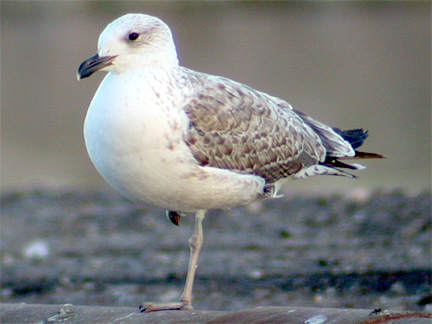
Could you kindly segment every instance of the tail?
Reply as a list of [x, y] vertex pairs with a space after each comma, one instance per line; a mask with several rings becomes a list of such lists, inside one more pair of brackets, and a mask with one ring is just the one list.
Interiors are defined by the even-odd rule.
[[369, 133], [360, 129], [344, 130], [329, 127], [313, 119], [299, 111], [295, 111], [307, 125], [311, 127], [320, 138], [327, 152], [327, 155], [324, 161], [305, 169], [303, 169], [292, 176], [296, 179], [305, 178], [316, 175], [330, 175], [351, 177], [355, 178], [357, 177], [341, 169], [358, 170], [366, 168], [359, 164], [350, 164], [342, 162], [341, 160], [350, 159], [379, 158], [385, 158], [380, 154], [357, 151], [356, 149], [363, 144]]
[[335, 157], [328, 155], [324, 161], [319, 164], [329, 168], [335, 169], [341, 173], [340, 175], [350, 176], [355, 178], [355, 176], [349, 173], [339, 169], [339, 168], [352, 169], [350, 170], [364, 169], [365, 167], [361, 165], [357, 164], [348, 164], [339, 160], [356, 159], [386, 158], [381, 155], [376, 153], [364, 152], [356, 150], [356, 148], [360, 147], [368, 136], [368, 131], [363, 131], [363, 129], [341, 130], [337, 128], [332, 129], [351, 145], [354, 150], [355, 155], [350, 157]]

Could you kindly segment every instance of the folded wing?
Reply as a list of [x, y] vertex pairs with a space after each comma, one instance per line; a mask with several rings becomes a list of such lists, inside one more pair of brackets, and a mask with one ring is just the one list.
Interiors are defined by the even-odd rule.
[[[225, 78], [200, 74], [194, 78], [194, 87], [195, 91], [185, 105], [184, 109], [190, 121], [185, 139], [192, 152], [201, 165], [227, 169], [241, 173], [253, 174], [263, 177], [267, 183], [273, 183], [279, 180], [301, 172], [314, 166], [321, 165], [324, 169], [332, 166], [322, 165], [330, 155], [332, 158], [351, 157], [355, 155], [352, 145], [337, 131], [295, 110], [286, 102]], [[186, 69], [185, 73], [197, 73]]]

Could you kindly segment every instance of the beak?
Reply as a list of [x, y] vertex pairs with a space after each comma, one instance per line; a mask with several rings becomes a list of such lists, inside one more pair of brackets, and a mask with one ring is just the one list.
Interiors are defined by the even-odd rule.
[[79, 80], [90, 76], [94, 73], [108, 66], [113, 64], [112, 61], [117, 57], [115, 56], [109, 56], [101, 57], [97, 54], [82, 62], [78, 69], [77, 78]]

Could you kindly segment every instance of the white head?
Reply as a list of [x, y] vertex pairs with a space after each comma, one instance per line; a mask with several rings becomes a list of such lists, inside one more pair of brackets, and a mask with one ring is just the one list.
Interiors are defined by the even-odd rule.
[[79, 79], [87, 77], [99, 70], [109, 71], [115, 73], [119, 73], [147, 66], [177, 66], [178, 62], [177, 55], [171, 32], [168, 26], [158, 18], [142, 14], [126, 14], [108, 25], [99, 37], [98, 46], [98, 53], [94, 56], [83, 62], [79, 68], [78, 75]]

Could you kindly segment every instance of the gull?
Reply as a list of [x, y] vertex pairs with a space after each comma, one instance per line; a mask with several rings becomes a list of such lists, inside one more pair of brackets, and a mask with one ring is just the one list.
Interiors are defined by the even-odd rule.
[[192, 293], [194, 276], [203, 240], [202, 222], [208, 209], [227, 209], [251, 203], [259, 199], [277, 197], [280, 184], [290, 179], [300, 179], [318, 175], [354, 176], [341, 169], [362, 169], [362, 165], [343, 163], [342, 159], [363, 158], [381, 158], [379, 154], [356, 151], [367, 137], [367, 132], [359, 129], [345, 131], [327, 126], [294, 109], [285, 101], [226, 78], [202, 73], [180, 66], [171, 30], [162, 20], [146, 14], [127, 14], [110, 23], [99, 37], [97, 54], [83, 62], [78, 69], [78, 79], [87, 78], [99, 70], [108, 72], [94, 96], [87, 113], [84, 126], [85, 144], [91, 160], [98, 171], [111, 186], [127, 198], [155, 205], [167, 209], [168, 218], [177, 226], [181, 216], [188, 212], [195, 213], [195, 223], [193, 235], [189, 239], [190, 257], [184, 290], [179, 302], [165, 303], [146, 303], [140, 306], [142, 312], [161, 310], [192, 310]]

